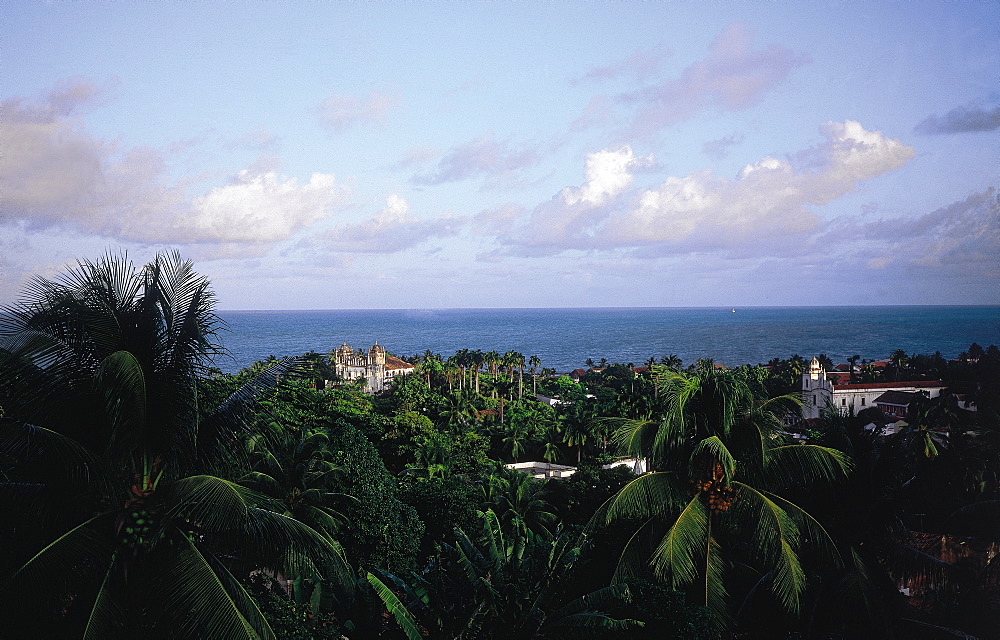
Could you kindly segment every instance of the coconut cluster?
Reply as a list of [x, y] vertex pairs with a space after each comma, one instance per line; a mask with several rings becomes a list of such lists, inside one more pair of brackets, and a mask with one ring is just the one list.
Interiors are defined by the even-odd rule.
[[732, 487], [728, 485], [722, 465], [714, 461], [701, 481], [695, 484], [696, 490], [702, 493], [710, 509], [714, 511], [728, 511], [735, 499]]

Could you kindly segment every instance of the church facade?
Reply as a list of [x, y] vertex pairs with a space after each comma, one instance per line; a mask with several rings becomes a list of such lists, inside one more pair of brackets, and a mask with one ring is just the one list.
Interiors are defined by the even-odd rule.
[[376, 342], [367, 352], [362, 349], [356, 351], [345, 342], [333, 352], [332, 364], [338, 377], [349, 382], [364, 380], [365, 384], [365, 390], [370, 393], [377, 393], [388, 389], [395, 377], [413, 372], [415, 369], [413, 365], [386, 353], [385, 349]]
[[855, 413], [867, 408], [877, 406], [875, 401], [887, 391], [919, 393], [931, 398], [939, 396], [944, 386], [940, 381], [912, 381], [848, 384], [836, 384], [830, 379], [815, 356], [806, 371], [802, 373], [802, 419], [819, 418], [823, 410], [829, 405], [846, 414], [853, 409]]

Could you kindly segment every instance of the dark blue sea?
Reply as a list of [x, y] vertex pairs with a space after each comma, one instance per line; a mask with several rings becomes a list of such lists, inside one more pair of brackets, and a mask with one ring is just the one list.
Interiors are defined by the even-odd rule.
[[724, 308], [467, 309], [397, 310], [245, 311], [226, 311], [219, 313], [229, 326], [221, 338], [233, 357], [216, 362], [221, 369], [230, 373], [268, 356], [298, 355], [313, 350], [325, 354], [345, 341], [356, 348], [369, 348], [376, 340], [391, 353], [403, 357], [430, 350], [446, 357], [463, 348], [503, 353], [510, 350], [539, 357], [543, 366], [563, 372], [582, 367], [588, 358], [641, 365], [651, 358], [677, 354], [686, 365], [706, 356], [728, 366], [764, 363], [775, 357], [787, 358], [794, 353], [808, 358], [823, 352], [838, 363], [855, 354], [867, 359], [884, 359], [896, 348], [911, 354], [939, 352], [951, 359], [975, 342], [984, 347], [1000, 343], [1000, 306], [893, 306], [889, 307], [770, 307]]

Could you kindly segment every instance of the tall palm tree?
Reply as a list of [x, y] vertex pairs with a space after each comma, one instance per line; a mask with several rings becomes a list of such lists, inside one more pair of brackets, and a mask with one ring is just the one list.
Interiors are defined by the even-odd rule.
[[518, 369], [518, 399], [523, 398], [523, 377], [525, 362], [525, 358], [523, 354], [515, 351], [512, 356], [513, 365]]
[[533, 355], [529, 357], [528, 363], [531, 368], [531, 372], [533, 387], [533, 395], [537, 393], [537, 379], [536, 370], [541, 366], [541, 361], [537, 355]]
[[18, 304], [0, 313], [0, 401], [6, 412], [0, 424], [0, 452], [15, 460], [11, 478], [45, 487], [38, 501], [48, 509], [36, 530], [40, 544], [23, 555], [21, 566], [12, 575], [0, 577], [0, 605], [8, 630], [24, 623], [35, 631], [48, 620], [87, 637], [275, 637], [269, 626], [238, 580], [255, 570], [292, 574], [307, 564], [345, 566], [333, 542], [307, 526], [285, 515], [282, 503], [206, 471], [227, 472], [248, 423], [244, 418], [257, 397], [288, 371], [293, 363], [276, 360], [216, 407], [203, 406], [198, 379], [208, 373], [213, 357], [223, 353], [215, 337], [221, 326], [207, 280], [195, 274], [191, 263], [173, 253], [159, 256], [140, 270], [124, 257], [108, 256], [96, 262], [83, 261], [56, 280], [38, 278], [30, 283]]
[[847, 360], [850, 365], [850, 382], [852, 383], [856, 382], [857, 376], [857, 362], [861, 359], [860, 355], [855, 354], [847, 358]]
[[470, 360], [475, 376], [475, 390], [476, 394], [480, 394], [480, 372], [482, 368], [487, 361], [486, 356], [481, 350], [478, 349], [470, 353]]
[[[760, 580], [789, 612], [797, 612], [806, 577], [796, 550], [805, 537], [836, 556], [831, 539], [815, 519], [781, 495], [782, 490], [818, 481], [832, 481], [847, 475], [848, 461], [838, 450], [812, 445], [786, 445], [778, 434], [782, 418], [797, 402], [796, 396], [766, 397], [762, 368], [730, 370], [703, 369], [689, 374], [660, 369], [657, 380], [666, 409], [656, 420], [623, 421], [615, 437], [627, 454], [647, 458], [653, 471], [632, 481], [607, 503], [603, 518], [608, 523], [621, 518], [638, 519], [643, 523], [624, 550], [616, 575], [617, 581], [642, 572], [645, 565], [676, 588], [694, 588], [698, 601], [712, 609], [720, 626], [728, 620], [726, 569], [736, 563], [756, 569]], [[642, 546], [651, 537], [658, 541], [652, 549]]]
[[594, 431], [593, 414], [591, 409], [584, 400], [561, 409], [558, 416], [558, 423], [563, 436], [563, 441], [569, 446], [577, 448], [577, 464], [581, 462], [583, 449], [590, 440]]
[[889, 355], [889, 362], [893, 369], [895, 381], [899, 381], [901, 372], [909, 366], [909, 359], [905, 352], [901, 349], [896, 349]]

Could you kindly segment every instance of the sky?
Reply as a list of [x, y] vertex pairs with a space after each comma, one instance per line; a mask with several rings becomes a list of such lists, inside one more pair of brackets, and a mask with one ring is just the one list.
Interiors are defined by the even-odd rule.
[[140, 265], [159, 252], [177, 249], [211, 280], [221, 309], [768, 306], [1000, 303], [1000, 4], [996, 0], [941, 2], [719, 2], [504, 2], [13, 2], [0, 5], [0, 304], [12, 304], [33, 276], [54, 277], [78, 260], [123, 253]]

